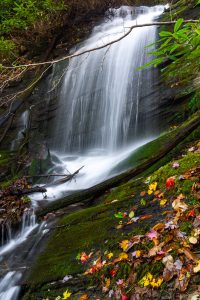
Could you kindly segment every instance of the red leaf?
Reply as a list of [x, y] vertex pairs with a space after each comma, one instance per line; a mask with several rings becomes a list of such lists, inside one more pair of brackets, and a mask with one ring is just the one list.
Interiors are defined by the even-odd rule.
[[193, 217], [197, 216], [196, 215], [194, 208], [193, 210], [189, 211], [186, 216], [188, 218]]
[[174, 179], [175, 178], [171, 177], [167, 179], [166, 183], [166, 187], [169, 189], [174, 187], [175, 183]]

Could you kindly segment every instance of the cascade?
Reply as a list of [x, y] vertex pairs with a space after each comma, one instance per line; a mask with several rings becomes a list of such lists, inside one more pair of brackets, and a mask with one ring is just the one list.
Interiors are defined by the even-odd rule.
[[[4, 243], [0, 248], [0, 264], [4, 265], [3, 264], [4, 260], [8, 265], [10, 269], [15, 263], [14, 259], [12, 255], [21, 244], [25, 242], [27, 238], [30, 234], [38, 225], [36, 222], [34, 210], [30, 209], [25, 211], [22, 220], [21, 228], [20, 232], [19, 232], [14, 235], [12, 232], [11, 226], [9, 224], [5, 225], [2, 225], [2, 244], [4, 240]], [[5, 272], [1, 269], [0, 276], [0, 300], [14, 300], [18, 299], [18, 295], [20, 290], [18, 284], [22, 276], [21, 272], [17, 271], [11, 271]], [[6, 235], [7, 239], [3, 240]], [[17, 256], [19, 260], [19, 252]]]
[[[68, 191], [87, 188], [108, 178], [113, 167], [132, 153], [134, 149], [148, 142], [157, 136], [161, 130], [158, 125], [158, 110], [159, 102], [158, 90], [154, 87], [157, 80], [157, 70], [151, 68], [147, 70], [137, 70], [137, 68], [149, 62], [152, 57], [146, 53], [150, 51], [144, 47], [155, 42], [157, 35], [157, 30], [154, 26], [136, 28], [124, 39], [110, 47], [85, 54], [79, 57], [71, 59], [65, 69], [63, 79], [56, 115], [48, 130], [49, 137], [48, 142], [55, 167], [49, 171], [66, 175], [68, 170], [72, 173], [84, 165], [81, 176], [67, 185]], [[80, 52], [100, 46], [112, 41], [124, 35], [130, 26], [138, 24], [150, 23], [162, 14], [165, 6], [145, 7], [136, 8], [124, 6], [110, 11], [106, 20], [94, 28], [90, 37], [73, 52]], [[48, 189], [47, 194], [49, 200], [61, 197], [66, 191], [66, 184]], [[33, 200], [41, 200], [41, 195], [34, 195]]]
[[[84, 165], [84, 173], [77, 181], [69, 183], [69, 189], [73, 190], [88, 187], [108, 177], [112, 167], [125, 158], [136, 148], [152, 139], [159, 131], [155, 114], [158, 105], [153, 87], [155, 74], [154, 70], [136, 71], [138, 67], [148, 62], [150, 58], [144, 50], [145, 46], [156, 41], [156, 28], [152, 26], [134, 29], [131, 34], [120, 42], [110, 47], [87, 54], [70, 61], [65, 71], [65, 75], [60, 95], [59, 107], [57, 111], [57, 115], [52, 125], [48, 141], [52, 156], [54, 166], [51, 172], [64, 172], [68, 169], [72, 172]], [[44, 224], [40, 226], [36, 223], [34, 210], [30, 209], [24, 212], [21, 229], [17, 234], [13, 234], [10, 225], [1, 226], [2, 238], [0, 252], [0, 263], [3, 267], [5, 260], [8, 266], [8, 270], [0, 269], [0, 300], [18, 300], [20, 290], [20, 283], [23, 273], [18, 267], [20, 265], [21, 269], [26, 268], [28, 256], [22, 252], [25, 251], [29, 252], [30, 248], [28, 242], [33, 231], [35, 235], [29, 255], [33, 255], [38, 242], [45, 233]], [[93, 32], [89, 38], [79, 47], [78, 51], [83, 51], [106, 43], [121, 36], [127, 31], [127, 27], [137, 24], [150, 23], [163, 12], [164, 6], [132, 8], [126, 6], [110, 11], [108, 19], [94, 28]], [[52, 199], [67, 189], [65, 185], [48, 189], [48, 196]], [[21, 130], [17, 139], [20, 139], [27, 126], [28, 112], [24, 112], [21, 119]], [[35, 196], [32, 203], [35, 207], [34, 199], [41, 200]], [[15, 141], [12, 147], [15, 148]], [[19, 250], [23, 246], [23, 251]]]

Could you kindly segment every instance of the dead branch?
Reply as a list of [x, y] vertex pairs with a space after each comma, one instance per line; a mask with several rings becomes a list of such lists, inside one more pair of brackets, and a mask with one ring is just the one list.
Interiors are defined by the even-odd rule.
[[[136, 28], [153, 26], [168, 25], [172, 25], [176, 23], [176, 21], [168, 21], [166, 22], [156, 22], [144, 24], [134, 25], [130, 27], [129, 28], [129, 29], [125, 34], [118, 38], [101, 46], [92, 48], [84, 51], [75, 53], [71, 55], [65, 56], [59, 59], [50, 61], [36, 63], [26, 64], [14, 66], [8, 66], [2, 65], [1, 68], [4, 69], [13, 69], [25, 67], [30, 67], [46, 65], [52, 65], [62, 61], [77, 57], [81, 56], [87, 53], [94, 52], [94, 51], [102, 49], [114, 44], [122, 40], [127, 36]], [[195, 20], [191, 19], [192, 20], [184, 20], [183, 24], [190, 23], [195, 23], [199, 22], [199, 20]]]
[[61, 179], [54, 182], [50, 184], [43, 186], [44, 187], [52, 186], [53, 184], [53, 186], [56, 185], [62, 184], [72, 180], [80, 171], [80, 170], [84, 168], [84, 166], [83, 166], [77, 170], [72, 174], [70, 174]]

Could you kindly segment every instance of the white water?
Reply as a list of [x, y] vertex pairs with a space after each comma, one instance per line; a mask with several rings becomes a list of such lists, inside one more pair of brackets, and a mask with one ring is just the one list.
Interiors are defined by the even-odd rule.
[[23, 138], [24, 137], [23, 134], [27, 128], [28, 124], [29, 115], [29, 111], [27, 109], [26, 111], [22, 113], [21, 118], [20, 118], [18, 126], [19, 126], [19, 129], [16, 139], [14, 139], [11, 145], [11, 150], [16, 150], [16, 149], [20, 142]]
[[[8, 238], [9, 238], [6, 242], [4, 246], [0, 247], [0, 264], [3, 264], [5, 259], [5, 265], [7, 264], [7, 260], [9, 260], [9, 255], [15, 251], [17, 251], [17, 247], [19, 246], [26, 241], [31, 232], [35, 229], [38, 225], [35, 220], [35, 215], [33, 210], [28, 210], [24, 212], [21, 231], [17, 234], [14, 236], [12, 236], [12, 229], [8, 227]], [[18, 284], [22, 276], [21, 272], [17, 271], [8, 271], [5, 276], [4, 274], [0, 279], [0, 300], [14, 300], [18, 299], [18, 295], [20, 290], [20, 288]], [[9, 264], [12, 266], [13, 261]], [[18, 256], [20, 256], [20, 253], [18, 253]], [[1, 274], [2, 270], [1, 270], [0, 275], [1, 277]], [[17, 252], [16, 255], [17, 257]]]
[[[84, 166], [76, 180], [69, 183], [47, 188], [47, 200], [54, 200], [71, 191], [90, 187], [108, 178], [112, 168], [129, 155], [137, 148], [155, 138], [159, 133], [155, 112], [158, 106], [158, 100], [155, 95], [153, 87], [155, 74], [155, 70], [151, 69], [143, 71], [136, 71], [138, 67], [144, 65], [152, 58], [146, 53], [150, 50], [145, 50], [145, 46], [155, 42], [157, 33], [156, 26], [135, 28], [126, 38], [111, 47], [96, 51], [71, 60], [66, 70], [56, 117], [52, 125], [51, 143], [50, 147], [55, 165], [49, 172], [55, 174], [71, 173]], [[163, 13], [164, 5], [150, 8], [144, 7], [137, 8], [125, 7], [115, 10], [113, 20], [105, 22], [94, 28], [93, 33], [79, 48], [78, 53], [107, 43], [124, 35], [131, 25], [149, 23]], [[42, 195], [32, 195], [34, 201], [42, 200]]]

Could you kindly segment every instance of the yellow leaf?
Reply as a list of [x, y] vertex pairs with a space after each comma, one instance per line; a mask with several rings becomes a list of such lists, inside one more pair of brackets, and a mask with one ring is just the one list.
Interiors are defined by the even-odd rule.
[[106, 280], [106, 288], [109, 288], [111, 283], [111, 279], [109, 278], [107, 279]]
[[123, 240], [120, 244], [120, 247], [124, 250], [122, 251], [126, 251], [129, 245], [129, 241], [127, 240]]
[[199, 259], [197, 266], [195, 266], [193, 270], [195, 272], [193, 273], [197, 273], [200, 272], [200, 261]]
[[164, 206], [167, 202], [169, 200], [165, 199], [162, 199], [160, 202], [160, 206]]
[[154, 191], [156, 191], [157, 187], [157, 182], [155, 182], [149, 185], [149, 190]]
[[128, 258], [128, 254], [123, 252], [124, 253], [120, 253], [118, 257], [120, 260], [127, 260]]
[[163, 278], [157, 278], [159, 279], [153, 278], [151, 282], [150, 283], [151, 286], [156, 288], [160, 287], [163, 281]]
[[108, 259], [111, 259], [113, 256], [113, 252], [112, 254], [111, 252], [107, 254]]
[[152, 190], [148, 190], [148, 195], [150, 195], [154, 192]]
[[135, 214], [134, 211], [131, 211], [129, 214], [129, 218], [133, 218]]
[[61, 299], [65, 300], [68, 299], [71, 295], [72, 293], [68, 290], [66, 290], [63, 294], [63, 298]]
[[136, 256], [137, 258], [141, 256], [141, 251], [140, 250], [136, 250]]

